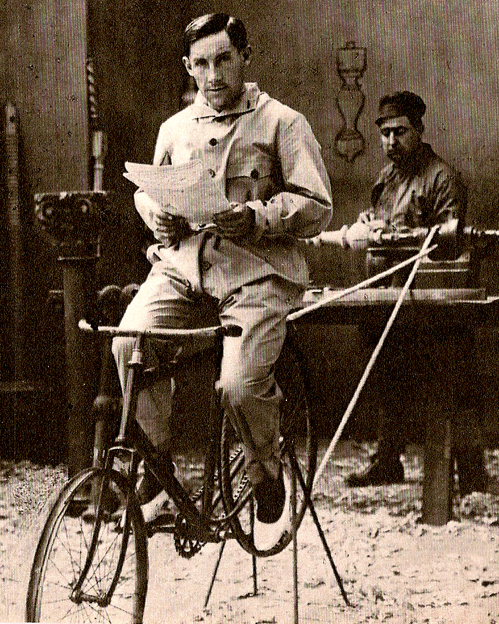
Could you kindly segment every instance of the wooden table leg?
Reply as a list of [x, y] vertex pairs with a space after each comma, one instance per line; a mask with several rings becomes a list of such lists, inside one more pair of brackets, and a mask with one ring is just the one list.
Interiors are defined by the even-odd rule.
[[445, 524], [452, 519], [452, 505], [453, 483], [452, 430], [450, 416], [433, 415], [428, 418], [427, 423], [424, 456], [423, 503], [422, 516], [422, 523], [439, 526]]

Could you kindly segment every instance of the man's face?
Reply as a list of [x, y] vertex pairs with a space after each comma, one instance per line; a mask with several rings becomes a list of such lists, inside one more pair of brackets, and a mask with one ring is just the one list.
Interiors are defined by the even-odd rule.
[[201, 93], [205, 96], [211, 107], [218, 111], [230, 108], [240, 96], [243, 88], [245, 68], [249, 65], [251, 51], [249, 47], [241, 52], [232, 44], [226, 31], [221, 32], [207, 36], [193, 43], [188, 57], [183, 57], [184, 64], [188, 72], [194, 79]]
[[383, 150], [386, 156], [398, 166], [403, 165], [410, 161], [413, 154], [419, 149], [422, 139], [422, 130], [416, 130], [407, 117], [402, 116], [394, 118], [387, 119], [380, 125], [381, 141]]

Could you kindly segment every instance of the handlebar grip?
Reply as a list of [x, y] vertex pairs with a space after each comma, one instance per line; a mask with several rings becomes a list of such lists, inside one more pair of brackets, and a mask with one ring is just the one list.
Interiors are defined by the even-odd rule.
[[82, 319], [78, 322], [78, 326], [80, 330], [88, 332], [96, 331], [98, 327], [92, 327], [85, 319]]

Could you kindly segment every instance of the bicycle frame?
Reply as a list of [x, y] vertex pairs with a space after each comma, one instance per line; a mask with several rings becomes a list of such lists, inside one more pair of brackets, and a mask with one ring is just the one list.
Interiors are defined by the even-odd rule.
[[[133, 486], [136, 482], [138, 463], [142, 457], [149, 469], [175, 503], [181, 513], [192, 526], [199, 541], [220, 542], [223, 538], [222, 533], [233, 514], [218, 518], [211, 517], [212, 510], [221, 500], [221, 494], [216, 492], [216, 475], [220, 473], [219, 441], [222, 423], [221, 414], [219, 393], [214, 392], [210, 412], [214, 417], [211, 422], [204, 468], [202, 504], [200, 510], [172, 472], [161, 469], [155, 457], [155, 449], [135, 418], [139, 392], [144, 386], [144, 370], [143, 352], [146, 339], [170, 337], [175, 344], [175, 337], [181, 346], [183, 336], [197, 336], [208, 343], [199, 350], [207, 350], [213, 346], [213, 337], [216, 350], [214, 358], [215, 366], [213, 381], [219, 378], [223, 336], [235, 331], [235, 328], [209, 328], [197, 330], [155, 330], [140, 332], [128, 332], [109, 327], [103, 327], [98, 330], [115, 335], [134, 335], [135, 339], [132, 357], [129, 363], [124, 395], [119, 432], [113, 445], [108, 450], [106, 454], [105, 466], [107, 470], [112, 470], [116, 457], [121, 459], [124, 454], [130, 454], [128, 476]], [[165, 374], [173, 375], [182, 346], [165, 368]], [[240, 468], [244, 460], [242, 453], [235, 469]], [[169, 531], [174, 532], [174, 526]]]
[[[165, 368], [167, 375], [172, 376], [179, 361], [189, 356], [194, 345], [196, 353], [215, 347], [214, 356], [215, 367], [212, 388], [219, 377], [222, 357], [222, 336], [240, 336], [242, 329], [236, 325], [192, 329], [173, 329], [162, 328], [146, 330], [128, 330], [115, 327], [99, 326], [98, 332], [111, 336], [127, 336], [136, 339], [128, 367], [119, 432], [114, 443], [107, 452], [107, 465], [110, 470], [116, 456], [125, 452], [136, 451], [139, 457], [145, 460], [148, 468], [175, 504], [179, 512], [173, 524], [150, 526], [149, 531], [171, 532], [176, 535], [179, 527], [178, 522], [187, 521], [182, 531], [188, 529], [185, 534], [200, 542], [220, 542], [233, 535], [232, 522], [237, 520], [240, 512], [248, 503], [252, 503], [252, 490], [244, 470], [245, 458], [243, 448], [234, 449], [229, 457], [224, 456], [223, 462], [228, 462], [229, 470], [228, 477], [231, 481], [238, 473], [242, 475], [236, 490], [232, 493], [229, 507], [221, 490], [222, 460], [220, 442], [224, 419], [219, 393], [214, 392], [210, 409], [211, 416], [207, 450], [204, 460], [203, 485], [196, 495], [189, 494], [172, 472], [159, 465], [155, 458], [155, 449], [135, 418], [138, 396], [149, 376], [150, 369], [145, 369], [143, 358], [144, 342], [150, 338], [170, 341], [174, 348], [172, 357], [166, 366], [161, 366], [156, 372]], [[297, 350], [293, 323], [288, 323], [288, 333], [293, 349]], [[88, 323], [81, 321], [79, 325], [85, 331], [94, 331]], [[213, 513], [217, 507], [223, 505], [223, 513]], [[188, 356], [181, 355], [185, 346]]]

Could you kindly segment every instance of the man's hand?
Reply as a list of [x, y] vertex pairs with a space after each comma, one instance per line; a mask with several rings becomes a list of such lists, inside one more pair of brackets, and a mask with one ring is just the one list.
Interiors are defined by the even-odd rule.
[[359, 250], [366, 249], [370, 245], [376, 242], [380, 234], [384, 229], [385, 225], [383, 220], [374, 218], [370, 212], [366, 211], [359, 214], [358, 220], [346, 231], [345, 240], [348, 246], [354, 250]]
[[154, 223], [154, 234], [157, 239], [171, 246], [176, 246], [182, 240], [189, 237], [192, 233], [192, 231], [188, 221], [184, 217], [163, 213], [159, 213], [154, 215], [153, 219]]
[[254, 210], [244, 204], [236, 203], [231, 203], [231, 209], [214, 215], [213, 220], [216, 225], [220, 228], [222, 237], [230, 239], [235, 239], [244, 237], [250, 234], [253, 230], [255, 223], [255, 215]]
[[439, 239], [444, 241], [447, 243], [455, 244], [458, 236], [459, 230], [459, 219], [450, 219], [440, 225], [438, 232]]
[[345, 237], [346, 242], [351, 249], [358, 250], [366, 249], [370, 243], [370, 235], [371, 229], [368, 224], [357, 221], [357, 222], [350, 226], [346, 232]]
[[358, 222], [368, 225], [371, 231], [383, 230], [385, 227], [385, 222], [381, 219], [375, 219], [372, 213], [366, 211], [360, 213], [358, 218]]

